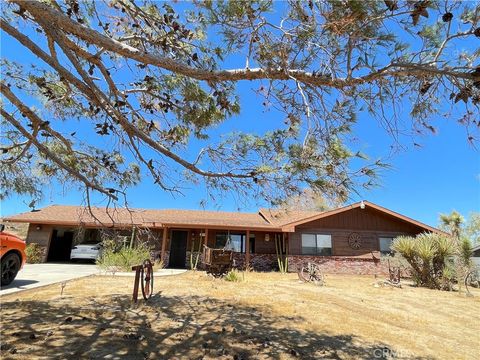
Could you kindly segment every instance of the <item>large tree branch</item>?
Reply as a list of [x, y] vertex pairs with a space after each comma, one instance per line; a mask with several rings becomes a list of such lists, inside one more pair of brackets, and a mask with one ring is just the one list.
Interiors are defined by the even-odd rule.
[[39, 18], [47, 23], [73, 35], [89, 43], [94, 44], [104, 49], [142, 63], [151, 65], [199, 80], [210, 81], [230, 81], [267, 79], [278, 80], [290, 80], [294, 78], [300, 82], [316, 86], [323, 86], [335, 88], [342, 88], [361, 84], [390, 76], [397, 77], [435, 75], [443, 75], [470, 80], [475, 80], [479, 78], [472, 73], [443, 69], [433, 66], [425, 66], [421, 64], [399, 62], [388, 66], [389, 71], [379, 71], [359, 77], [335, 78], [297, 69], [264, 69], [260, 68], [248, 69], [237, 69], [212, 71], [190, 67], [178, 61], [165, 57], [145, 52], [104, 35], [71, 19], [61, 12], [46, 4], [33, 0], [8, 0], [17, 4], [22, 8], [28, 10], [35, 18]]
[[[203, 170], [179, 156], [128, 122], [121, 113], [116, 110], [109, 102], [102, 92], [90, 80], [86, 74], [83, 78], [85, 82], [75, 77], [72, 73], [62, 66], [35, 44], [26, 36], [22, 34], [16, 29], [4, 20], [0, 18], [0, 28], [16, 39], [49, 65], [81, 91], [91, 101], [97, 104], [103, 108], [111, 118], [118, 120], [124, 127], [127, 132], [133, 134], [153, 149], [173, 160], [192, 172], [205, 177], [232, 178], [251, 178], [255, 175], [249, 174], [241, 174], [230, 172], [216, 172]], [[78, 63], [77, 65], [77, 71], [81, 71]], [[70, 58], [71, 61], [75, 62], [75, 58]], [[42, 20], [41, 24], [46, 24]]]
[[[80, 181], [88, 187], [106, 195], [106, 196], [115, 200], [119, 199], [107, 190], [87, 178], [78, 171], [72, 168], [73, 167], [66, 164], [53, 152], [40, 142], [38, 140], [35, 136], [28, 131], [12, 116], [2, 108], [0, 110], [3, 117], [18, 130], [21, 134], [35, 145], [35, 147], [49, 159], [55, 163], [58, 167], [64, 170], [72, 176]], [[4, 82], [0, 80], [0, 93], [4, 96], [25, 116], [34, 124], [40, 127], [43, 122], [31, 109], [18, 99]]]

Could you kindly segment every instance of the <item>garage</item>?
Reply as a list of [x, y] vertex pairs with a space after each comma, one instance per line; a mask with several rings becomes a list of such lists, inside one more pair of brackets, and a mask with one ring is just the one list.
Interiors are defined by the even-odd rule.
[[70, 262], [70, 254], [72, 249], [75, 245], [86, 244], [95, 244], [101, 242], [101, 237], [100, 232], [96, 229], [70, 228], [53, 228], [51, 235], [46, 262]]

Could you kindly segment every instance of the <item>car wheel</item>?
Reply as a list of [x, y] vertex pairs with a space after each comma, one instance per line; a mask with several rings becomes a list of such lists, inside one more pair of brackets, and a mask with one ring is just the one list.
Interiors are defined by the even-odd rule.
[[1, 285], [4, 286], [9, 285], [15, 278], [20, 268], [21, 261], [18, 255], [14, 253], [10, 253], [5, 256], [1, 259]]

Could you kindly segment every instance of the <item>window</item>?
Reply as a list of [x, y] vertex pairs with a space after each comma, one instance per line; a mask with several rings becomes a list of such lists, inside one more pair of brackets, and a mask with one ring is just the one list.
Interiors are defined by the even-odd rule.
[[389, 255], [392, 253], [391, 246], [392, 243], [394, 238], [392, 237], [380, 237], [379, 240], [380, 251], [381, 255]]
[[302, 254], [307, 255], [315, 255], [328, 256], [332, 255], [332, 248], [331, 235], [321, 234], [302, 234]]
[[230, 247], [234, 252], [244, 252], [244, 241], [245, 235], [237, 234], [231, 234], [230, 237], [231, 240]]
[[225, 245], [227, 241], [228, 236], [227, 232], [217, 232], [216, 235], [215, 248], [224, 248]]
[[[229, 250], [233, 250], [234, 252], [245, 253], [246, 241], [246, 234], [230, 234], [227, 232], [217, 232], [216, 236], [216, 240], [215, 247], [218, 248], [224, 248], [227, 243], [228, 236], [230, 237]], [[255, 245], [255, 235], [250, 233], [250, 253], [254, 253]]]

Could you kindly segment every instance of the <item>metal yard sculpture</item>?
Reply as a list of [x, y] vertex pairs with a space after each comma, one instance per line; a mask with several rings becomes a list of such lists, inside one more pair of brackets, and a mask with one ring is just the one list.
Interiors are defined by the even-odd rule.
[[298, 274], [299, 279], [303, 282], [310, 282], [320, 286], [323, 286], [325, 283], [325, 277], [323, 273], [318, 265], [314, 263], [309, 262], [305, 265], [304, 265], [299, 269]]
[[132, 300], [135, 304], [138, 300], [138, 295], [139, 285], [140, 285], [142, 293], [143, 298], [146, 300], [150, 299], [153, 293], [154, 278], [153, 273], [153, 266], [150, 260], [146, 259], [141, 265], [133, 266], [132, 269], [136, 272], [135, 274], [134, 287], [132, 296]]

